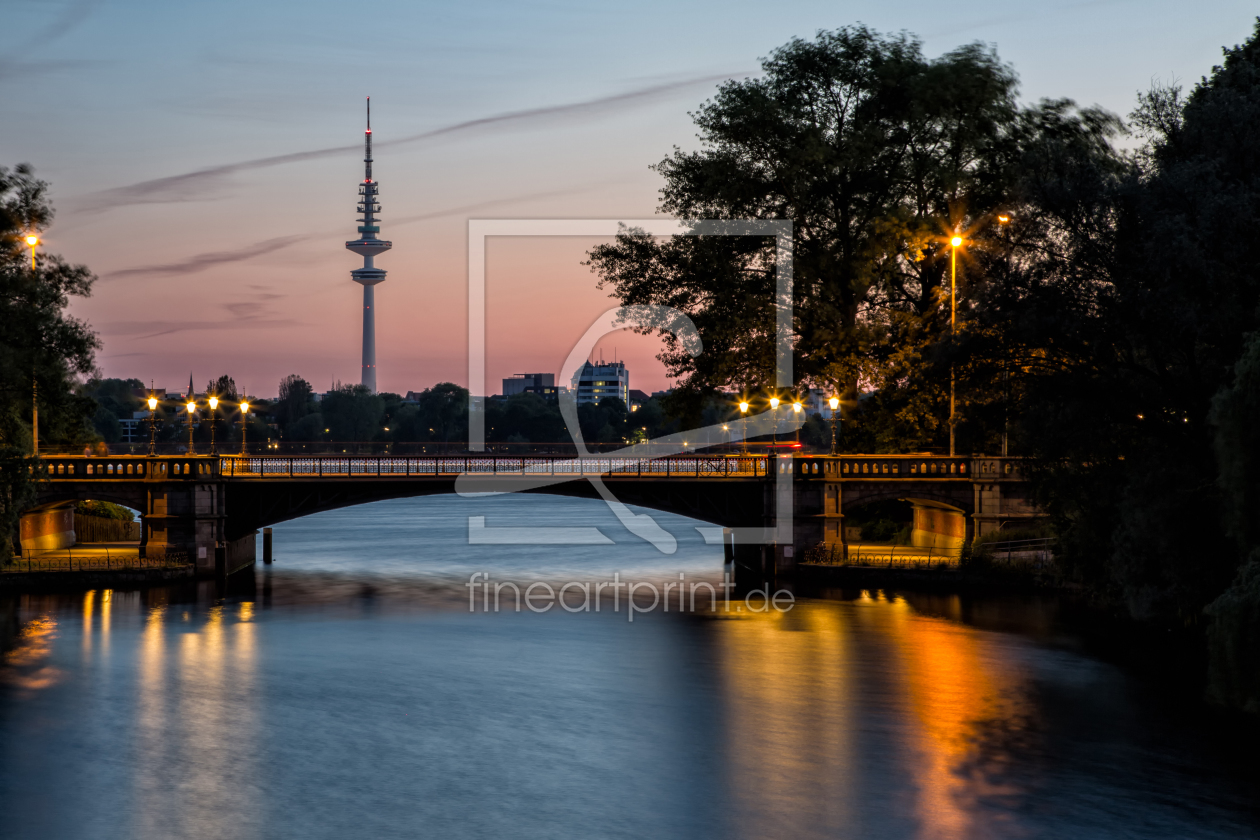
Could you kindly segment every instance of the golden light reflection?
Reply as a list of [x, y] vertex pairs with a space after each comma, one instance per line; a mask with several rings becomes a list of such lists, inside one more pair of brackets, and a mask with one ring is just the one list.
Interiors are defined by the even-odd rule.
[[982, 832], [984, 816], [974, 808], [977, 797], [998, 793], [990, 780], [979, 779], [962, 771], [974, 757], [980, 728], [994, 720], [1019, 721], [1024, 715], [1023, 675], [1017, 663], [992, 659], [993, 645], [985, 641], [979, 631], [951, 621], [918, 615], [903, 598], [894, 598], [880, 617], [882, 630], [892, 642], [899, 661], [893, 668], [914, 721], [912, 742], [908, 745], [917, 757], [914, 762], [921, 836], [929, 838], [967, 838]]
[[[173, 836], [247, 836], [251, 834], [239, 821], [240, 811], [252, 812], [241, 800], [253, 787], [229, 784], [224, 780], [253, 778], [258, 724], [254, 688], [257, 651], [252, 603], [235, 606], [216, 605], [209, 610], [203, 622], [181, 622], [170, 632], [179, 631], [177, 647], [162, 656], [169, 666], [168, 686], [162, 688], [172, 698], [165, 705], [170, 718], [161, 733], [171, 743], [166, 748], [182, 756], [199, 756], [195, 762], [180, 762], [181, 785], [196, 793], [175, 819], [183, 828]], [[156, 798], [150, 818], [169, 822], [172, 818], [168, 804]], [[140, 768], [140, 775], [169, 776], [166, 766]]]
[[920, 615], [901, 596], [872, 589], [847, 602], [800, 601], [789, 613], [751, 615], [718, 623], [720, 659], [724, 675], [723, 694], [731, 753], [728, 764], [739, 812], [733, 818], [747, 837], [849, 834], [858, 820], [870, 820], [870, 781], [893, 785], [877, 795], [892, 803], [904, 796], [914, 809], [886, 815], [887, 821], [917, 823], [916, 837], [960, 839], [980, 836], [988, 819], [976, 800], [1008, 791], [976, 772], [978, 743], [990, 725], [1023, 721], [1026, 715], [1022, 667], [1001, 657], [1002, 648], [978, 630], [954, 622]]
[[84, 595], [83, 610], [82, 641], [83, 652], [85, 660], [90, 657], [92, 649], [92, 631], [96, 594], [96, 590], [90, 590]]
[[59, 679], [62, 673], [48, 662], [52, 653], [52, 643], [56, 635], [57, 623], [50, 615], [42, 615], [22, 627], [15, 645], [3, 658], [0, 675], [6, 683], [26, 692], [32, 692], [49, 687]]
[[103, 590], [101, 597], [100, 632], [101, 640], [100, 645], [101, 653], [106, 656], [109, 652], [109, 647], [113, 596], [113, 590]]
[[784, 829], [793, 825], [829, 826], [844, 825], [856, 806], [848, 796], [856, 791], [835, 782], [851, 775], [857, 758], [851, 738], [856, 722], [849, 696], [851, 662], [847, 629], [836, 604], [799, 603], [788, 613], [755, 614], [718, 623], [730, 748], [729, 762], [736, 802], [742, 803], [735, 821], [748, 837], [784, 836]]
[[139, 651], [139, 693], [137, 707], [136, 731], [141, 759], [137, 768], [137, 816], [143, 829], [142, 834], [160, 836], [165, 814], [169, 811], [169, 795], [166, 789], [168, 782], [157, 759], [170, 747], [167, 736], [169, 723], [167, 682], [166, 607], [160, 606], [148, 610], [141, 636]]

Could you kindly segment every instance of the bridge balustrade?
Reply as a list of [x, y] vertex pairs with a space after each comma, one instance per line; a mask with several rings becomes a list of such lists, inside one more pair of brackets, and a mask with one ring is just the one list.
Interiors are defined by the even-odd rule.
[[782, 472], [823, 480], [876, 478], [958, 480], [1024, 479], [1017, 459], [986, 457], [968, 458], [915, 455], [778, 457], [758, 454], [750, 455], [689, 455], [649, 458], [621, 458], [605, 455], [576, 458], [555, 457], [449, 456], [396, 457], [386, 456], [255, 456], [113, 457], [62, 456], [44, 459], [31, 469], [43, 478], [69, 480], [168, 479], [199, 480], [217, 474], [227, 478], [420, 476], [495, 475], [580, 475], [666, 477], [764, 477]]
[[395, 458], [386, 456], [352, 457], [299, 457], [232, 456], [220, 458], [219, 471], [222, 476], [232, 478], [300, 477], [447, 476], [466, 474], [499, 475], [567, 475], [735, 477], [764, 477], [767, 471], [767, 459], [763, 456], [674, 457], [645, 459], [602, 457], [576, 458], [509, 458], [488, 456]]

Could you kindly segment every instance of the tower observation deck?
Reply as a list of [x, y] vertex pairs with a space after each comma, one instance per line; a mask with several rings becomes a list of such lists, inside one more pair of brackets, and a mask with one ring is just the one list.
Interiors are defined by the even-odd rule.
[[378, 185], [372, 176], [372, 132], [370, 126], [370, 96], [367, 105], [367, 125], [365, 133], [365, 177], [359, 188], [358, 212], [361, 216], [358, 228], [359, 238], [345, 243], [347, 249], [364, 257], [364, 266], [351, 272], [352, 279], [363, 285], [363, 318], [361, 383], [375, 393], [377, 389], [376, 375], [374, 286], [385, 280], [386, 272], [374, 266], [374, 257], [392, 248], [392, 242], [377, 238], [380, 228], [375, 214], [381, 210], [377, 201]]

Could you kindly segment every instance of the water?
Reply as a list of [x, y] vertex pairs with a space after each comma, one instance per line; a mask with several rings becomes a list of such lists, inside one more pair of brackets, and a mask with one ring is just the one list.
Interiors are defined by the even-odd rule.
[[451, 499], [392, 501], [277, 526], [275, 567], [257, 569], [255, 591], [217, 599], [211, 586], [23, 598], [0, 606], [15, 611], [20, 632], [0, 671], [0, 836], [8, 838], [343, 838], [445, 837], [862, 838], [1260, 837], [1254, 781], [1231, 767], [1214, 737], [1157, 701], [1149, 687], [1080, 651], [1060, 626], [1055, 600], [848, 593], [832, 600], [802, 600], [790, 612], [701, 617], [656, 611], [628, 622], [626, 612], [469, 613], [465, 582], [473, 570], [522, 581], [586, 578], [717, 578], [721, 547], [705, 545], [689, 519], [660, 517], [681, 542], [671, 557], [645, 546], [467, 546], [467, 515], [486, 515], [487, 526], [529, 523], [593, 526], [622, 541], [624, 532], [599, 503], [541, 498]]

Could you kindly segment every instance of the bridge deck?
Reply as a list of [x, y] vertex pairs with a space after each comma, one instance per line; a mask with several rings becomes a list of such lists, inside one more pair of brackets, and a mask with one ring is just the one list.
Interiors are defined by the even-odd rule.
[[1014, 459], [1006, 459], [912, 455], [848, 455], [834, 456], [753, 454], [749, 455], [700, 455], [637, 458], [609, 455], [574, 458], [477, 456], [447, 457], [221, 455], [149, 456], [51, 456], [41, 460], [42, 471], [49, 480], [178, 480], [203, 481], [209, 478], [268, 480], [284, 478], [319, 478], [354, 479], [477, 476], [542, 476], [628, 478], [764, 479], [780, 473], [832, 481], [855, 480], [983, 481], [1018, 478], [1018, 468], [1012, 470]]

